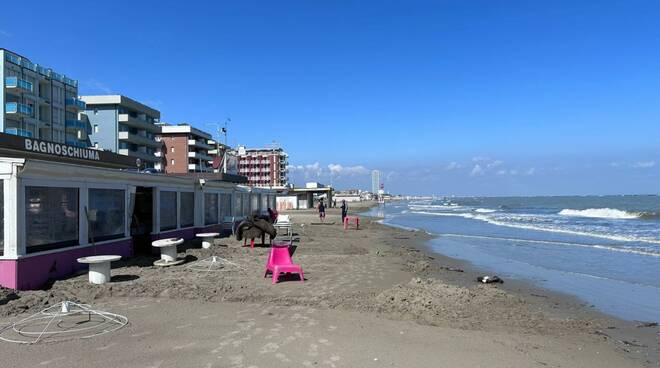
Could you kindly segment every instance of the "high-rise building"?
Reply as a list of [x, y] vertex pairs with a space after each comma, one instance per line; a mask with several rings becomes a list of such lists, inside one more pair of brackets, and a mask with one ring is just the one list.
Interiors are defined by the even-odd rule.
[[213, 172], [212, 164], [215, 156], [209, 152], [217, 152], [217, 145], [210, 134], [186, 124], [172, 125], [162, 124], [161, 129], [160, 138], [163, 144], [162, 151], [158, 151], [156, 155], [161, 155], [164, 159], [161, 167], [155, 167], [159, 170], [169, 174], [195, 172]]
[[239, 146], [237, 151], [238, 163], [238, 174], [248, 177], [248, 185], [259, 187], [282, 188], [288, 185], [288, 155], [282, 148], [276, 147], [270, 148], [248, 149], [244, 146]]
[[379, 193], [380, 185], [380, 171], [378, 170], [373, 170], [372, 173], [372, 193], [377, 194]]
[[121, 95], [99, 95], [97, 96], [80, 96], [81, 100], [86, 103], [86, 113], [92, 126], [90, 138], [93, 147], [141, 159], [143, 168], [154, 168], [163, 160], [155, 155], [163, 143], [155, 138], [160, 134], [160, 126], [156, 124], [160, 119], [160, 111]]
[[78, 82], [39, 64], [35, 64], [27, 58], [5, 49], [0, 48], [0, 59], [2, 63], [0, 70], [0, 131], [6, 133], [72, 145], [79, 147], [87, 147], [91, 144], [87, 136], [90, 132], [90, 127], [86, 117], [82, 116], [81, 111], [85, 109], [85, 103], [78, 98]]

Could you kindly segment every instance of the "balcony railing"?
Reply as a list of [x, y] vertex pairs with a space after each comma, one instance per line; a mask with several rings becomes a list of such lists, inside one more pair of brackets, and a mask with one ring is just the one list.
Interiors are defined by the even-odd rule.
[[30, 138], [33, 136], [31, 132], [23, 129], [15, 128], [7, 128], [3, 131], [7, 134], [8, 134], [16, 135]]
[[66, 128], [72, 128], [82, 130], [86, 132], [87, 134], [91, 134], [92, 133], [91, 124], [88, 123], [84, 121], [71, 119], [67, 119], [65, 122], [66, 126]]
[[14, 76], [10, 76], [12, 77], [6, 77], [5, 80], [5, 84], [6, 88], [11, 89], [20, 89], [24, 91], [32, 93], [33, 91], [33, 85], [32, 83], [19, 78]]
[[68, 106], [72, 106], [76, 108], [77, 109], [85, 109], [86, 107], [86, 103], [83, 101], [77, 98], [69, 97], [70, 98], [66, 98], [65, 103]]
[[34, 116], [33, 115], [33, 108], [30, 106], [21, 103], [13, 102], [9, 102], [5, 104], [5, 112], [8, 114], [18, 114], [30, 117]]

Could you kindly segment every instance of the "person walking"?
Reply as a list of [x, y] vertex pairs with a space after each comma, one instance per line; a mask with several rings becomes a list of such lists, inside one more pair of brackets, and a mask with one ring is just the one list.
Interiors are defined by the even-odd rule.
[[341, 210], [341, 214], [342, 224], [343, 225], [347, 216], [348, 206], [345, 200], [342, 200]]
[[318, 206], [319, 215], [321, 222], [324, 222], [325, 216], [325, 206], [323, 200], [321, 199]]

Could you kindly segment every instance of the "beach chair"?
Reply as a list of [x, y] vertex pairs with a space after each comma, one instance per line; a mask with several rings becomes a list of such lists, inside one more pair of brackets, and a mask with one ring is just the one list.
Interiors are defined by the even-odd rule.
[[277, 284], [280, 273], [298, 273], [301, 282], [304, 282], [304, 274], [301, 266], [293, 263], [289, 252], [289, 248], [288, 244], [279, 243], [282, 245], [277, 245], [275, 244], [271, 247], [268, 259], [266, 264], [266, 268], [264, 277], [267, 277], [270, 271], [272, 274], [272, 284]]
[[287, 236], [291, 237], [292, 235], [292, 223], [289, 215], [279, 215], [276, 222], [273, 224], [278, 231], [280, 228], [286, 230], [286, 232]]

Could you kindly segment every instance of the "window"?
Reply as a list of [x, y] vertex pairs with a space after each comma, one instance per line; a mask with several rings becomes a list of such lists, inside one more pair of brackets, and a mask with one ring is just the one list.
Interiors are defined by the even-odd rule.
[[125, 237], [125, 191], [118, 189], [89, 189], [89, 214], [91, 225], [90, 229], [89, 240], [93, 237], [95, 242]]
[[176, 229], [177, 225], [177, 193], [173, 191], [160, 191], [160, 231]]
[[242, 203], [243, 201], [243, 215], [245, 216], [249, 216], [251, 211], [250, 204], [250, 194], [246, 193], [242, 194], [243, 198]]
[[223, 193], [222, 195], [221, 193], [221, 213], [223, 218], [223, 222], [225, 217], [231, 217], [232, 215], [232, 201], [231, 194], [227, 193]]
[[171, 152], [174, 153], [174, 147], [171, 147]]
[[253, 194], [251, 197], [251, 210], [252, 212], [259, 211], [259, 194]]
[[241, 193], [237, 193], [235, 196], [235, 212], [236, 216], [240, 216], [243, 214], [242, 205], [242, 195]]
[[[99, 127], [96, 123], [94, 126], [94, 133], [99, 133]], [[95, 114], [97, 111], [98, 110], [95, 110]]]
[[204, 213], [205, 225], [216, 224], [218, 223], [218, 197], [216, 193], [204, 193]]
[[171, 164], [174, 165], [175, 164], [175, 160], [173, 159], [171, 159]]
[[180, 192], [180, 208], [181, 224], [181, 228], [189, 227], [194, 226], [194, 215], [195, 211], [194, 194], [193, 192]]
[[31, 186], [33, 187], [25, 187], [25, 201], [26, 243], [27, 253], [42, 251], [75, 245], [79, 244], [79, 193], [77, 188], [56, 188]]

